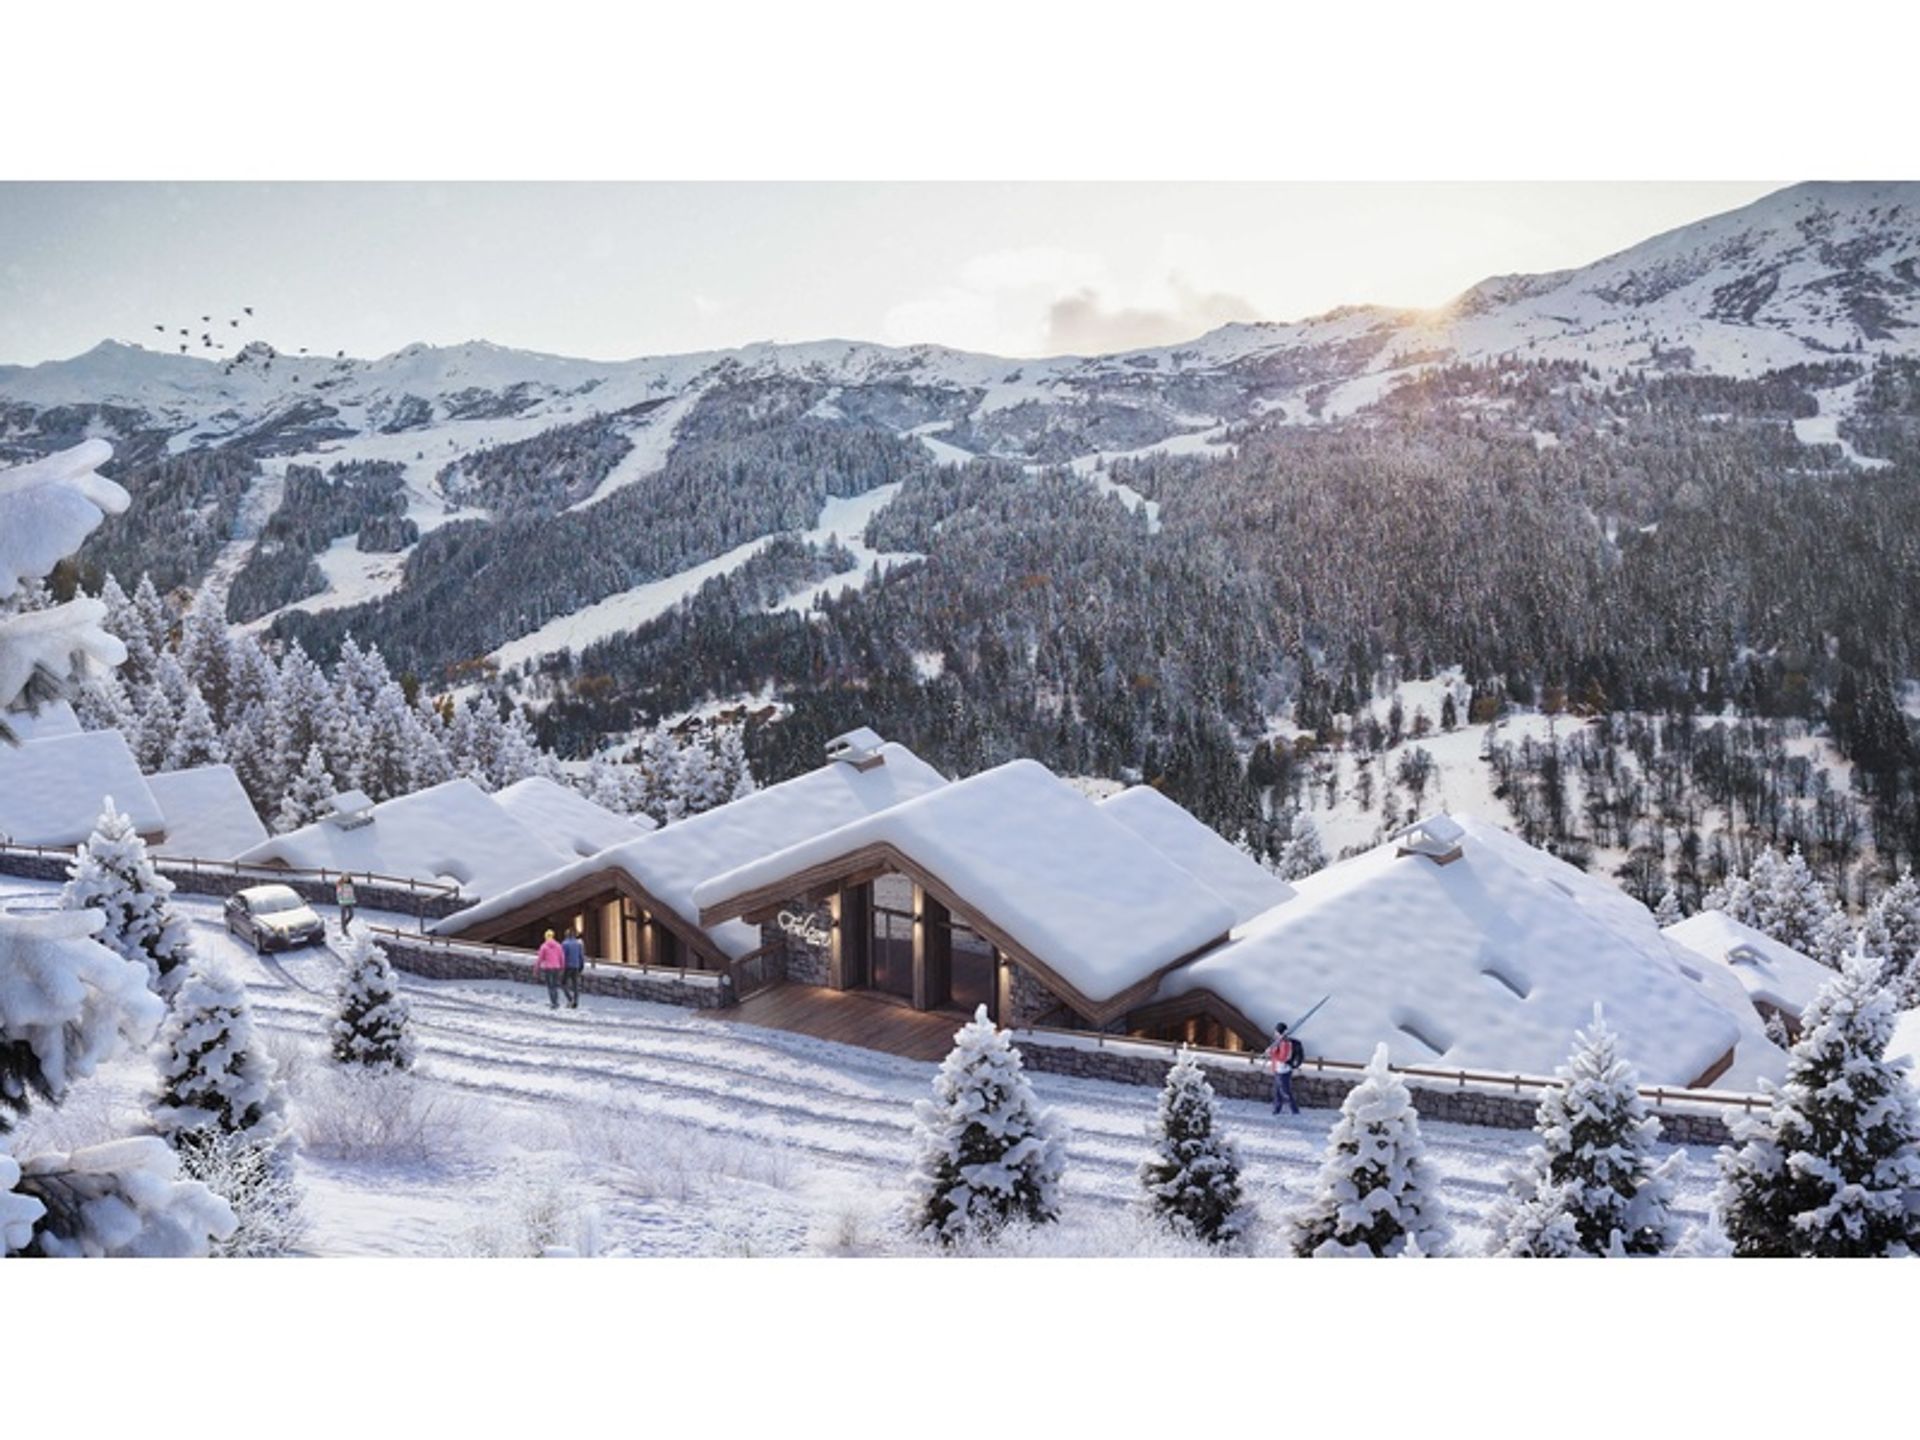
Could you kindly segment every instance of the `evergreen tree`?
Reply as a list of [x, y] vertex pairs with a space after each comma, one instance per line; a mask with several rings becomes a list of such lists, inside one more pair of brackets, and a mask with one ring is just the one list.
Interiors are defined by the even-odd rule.
[[233, 978], [210, 971], [195, 963], [179, 986], [155, 1050], [160, 1083], [150, 1105], [155, 1130], [178, 1150], [201, 1132], [216, 1132], [272, 1149], [286, 1142], [286, 1102], [272, 1063], [258, 1043], [244, 986]]
[[1662, 894], [1654, 912], [1656, 926], [1665, 929], [1677, 924], [1684, 918], [1679, 899], [1673, 888], [1669, 886]]
[[99, 939], [123, 957], [146, 965], [156, 993], [167, 995], [176, 982], [175, 973], [190, 957], [190, 933], [186, 922], [169, 903], [175, 886], [156, 870], [129, 817], [118, 811], [109, 796], [93, 831], [68, 867], [68, 880], [62, 891], [61, 904], [67, 910], [98, 910], [106, 917]]
[[1396, 1257], [1415, 1241], [1423, 1255], [1443, 1254], [1452, 1234], [1435, 1178], [1426, 1160], [1416, 1112], [1405, 1083], [1389, 1067], [1387, 1046], [1378, 1045], [1360, 1083], [1348, 1093], [1332, 1131], [1311, 1200], [1289, 1220], [1289, 1239], [1294, 1254], [1301, 1257]]
[[1721, 1223], [1737, 1254], [1744, 1257], [1905, 1255], [1920, 1247], [1920, 1108], [1904, 1062], [1885, 1058], [1896, 1014], [1884, 981], [1885, 963], [1857, 948], [1806, 1009], [1784, 1083], [1771, 1091], [1769, 1110], [1738, 1125], [1734, 1145], [1719, 1152], [1721, 1183], [1715, 1199]]
[[153, 773], [163, 771], [179, 725], [179, 714], [165, 688], [156, 681], [139, 692], [134, 702], [136, 717], [133, 731], [125, 736], [143, 772]]
[[1282, 879], [1290, 881], [1301, 879], [1322, 869], [1327, 863], [1314, 823], [1304, 812], [1294, 812], [1290, 834], [1281, 852], [1278, 869]]
[[1152, 1133], [1156, 1153], [1141, 1166], [1140, 1177], [1149, 1211], [1179, 1234], [1218, 1244], [1237, 1238], [1244, 1226], [1237, 1154], [1231, 1140], [1218, 1132], [1212, 1087], [1191, 1051], [1183, 1046], [1168, 1072]]
[[227, 752], [214, 722], [211, 710], [197, 688], [191, 688], [165, 760], [166, 770], [179, 770], [226, 762]]
[[353, 928], [346, 966], [338, 992], [337, 1013], [331, 1027], [332, 1054], [338, 1062], [386, 1070], [403, 1070], [411, 1067], [415, 1054], [407, 1003], [399, 994], [398, 983], [384, 950], [376, 944], [364, 924]]
[[1678, 1153], [1657, 1164], [1650, 1157], [1659, 1132], [1658, 1120], [1647, 1113], [1632, 1066], [1619, 1056], [1616, 1038], [1596, 1008], [1592, 1026], [1575, 1036], [1575, 1049], [1538, 1105], [1535, 1127], [1539, 1139], [1520, 1165], [1507, 1170], [1508, 1194], [1495, 1206], [1492, 1217], [1493, 1254], [1553, 1259], [1575, 1255], [1656, 1255], [1668, 1252], [1678, 1240], [1678, 1228], [1669, 1211], [1680, 1158]]
[[256, 1038], [244, 986], [228, 977], [206, 971], [196, 963], [179, 989], [155, 1050], [160, 1083], [150, 1105], [156, 1131], [178, 1153], [182, 1175], [201, 1182], [229, 1203], [237, 1222], [233, 1233], [215, 1244], [216, 1255], [255, 1256], [285, 1253], [300, 1232], [299, 1197], [293, 1178], [284, 1092]]
[[1885, 953], [1888, 965], [1888, 981], [1898, 1008], [1920, 1007], [1920, 882], [1911, 870], [1903, 870], [1897, 882], [1882, 895], [1873, 907], [1885, 939], [1883, 952], [1868, 946], [1869, 953]]
[[[0, 1254], [87, 1255], [200, 1255], [235, 1223], [229, 1209], [201, 1185], [176, 1180], [173, 1155], [153, 1136], [124, 1140], [69, 1153], [17, 1154], [10, 1131], [35, 1102], [58, 1107], [69, 1088], [125, 1046], [146, 1043], [165, 1011], [150, 989], [147, 958], [128, 959], [91, 938], [106, 918], [96, 909], [0, 915]], [[126, 511], [130, 497], [94, 470], [111, 452], [102, 442], [91, 442], [0, 476], [0, 602], [6, 602], [72, 552], [105, 516]], [[0, 713], [22, 700], [42, 672], [70, 680], [76, 656], [111, 665], [125, 657], [125, 647], [100, 628], [110, 608], [100, 600], [82, 598], [34, 614], [26, 627], [0, 614]]]
[[1763, 870], [1759, 865], [1749, 878], [1753, 888], [1753, 918], [1749, 923], [1781, 943], [1815, 958], [1830, 957], [1831, 925], [1838, 906], [1831, 893], [1812, 873], [1797, 845], [1786, 858]]
[[947, 1245], [971, 1239], [987, 1239], [1009, 1222], [1045, 1223], [1057, 1219], [1059, 1183], [1064, 1161], [1063, 1147], [1051, 1115], [1041, 1110], [1023, 1071], [1020, 1054], [980, 1006], [973, 1020], [961, 1028], [933, 1083], [933, 1099], [917, 1102], [915, 1131], [919, 1152], [912, 1174], [912, 1227], [921, 1238]]
[[203, 697], [213, 719], [222, 725], [230, 719], [229, 703], [232, 692], [234, 658], [224, 618], [211, 608], [203, 605], [192, 610], [183, 622], [179, 649], [181, 661], [190, 682]]

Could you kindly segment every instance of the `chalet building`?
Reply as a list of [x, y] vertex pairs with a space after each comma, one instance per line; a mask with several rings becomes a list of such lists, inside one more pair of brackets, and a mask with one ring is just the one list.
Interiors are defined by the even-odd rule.
[[26, 734], [19, 744], [0, 744], [0, 841], [26, 845], [69, 846], [84, 841], [93, 830], [107, 796], [130, 818], [137, 833], [151, 845], [167, 838], [167, 819], [124, 737], [118, 730], [81, 731], [67, 706], [45, 706], [32, 730], [11, 714], [8, 723]]
[[637, 825], [550, 781], [526, 781], [491, 795], [463, 778], [377, 803], [354, 789], [332, 797], [329, 813], [319, 820], [246, 849], [237, 858], [251, 864], [349, 871], [457, 885], [464, 894], [478, 899], [499, 894], [555, 871], [583, 855], [646, 832]]
[[1550, 1074], [1600, 1002], [1651, 1084], [1748, 1086], [1785, 1068], [1736, 975], [1665, 937], [1637, 901], [1488, 824], [1436, 815], [1412, 825], [1369, 852], [1288, 886], [1159, 792], [1140, 786], [1097, 802], [1028, 759], [949, 782], [903, 747], [860, 729], [835, 741], [822, 768], [542, 874], [438, 923], [441, 935], [531, 948], [547, 929], [579, 928], [597, 959], [729, 972], [736, 999], [773, 984], [863, 995], [918, 1012], [987, 1013], [1006, 1026], [1081, 1029], [1238, 1049], [1264, 1047], [1273, 1026], [1329, 996], [1304, 1037], [1312, 1052], [1344, 1060], [1367, 1056], [1384, 1039], [1396, 1065]]

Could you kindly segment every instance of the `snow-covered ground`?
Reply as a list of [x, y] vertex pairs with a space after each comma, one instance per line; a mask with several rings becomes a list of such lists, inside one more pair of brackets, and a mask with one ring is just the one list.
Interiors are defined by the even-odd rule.
[[1839, 421], [1851, 413], [1860, 381], [1813, 392], [1820, 411], [1813, 417], [1796, 418], [1793, 422], [1794, 435], [1804, 445], [1835, 445], [1849, 462], [1864, 469], [1884, 469], [1893, 462], [1882, 458], [1863, 455], [1838, 432]]
[[[427, 981], [401, 976], [421, 1047], [410, 1105], [426, 1143], [380, 1150], [309, 1143], [297, 1163], [312, 1227], [305, 1248], [322, 1255], [420, 1255], [511, 1252], [541, 1231], [607, 1254], [684, 1256], [916, 1253], [895, 1224], [912, 1152], [911, 1104], [928, 1094], [934, 1066], [661, 1006], [584, 996], [580, 1011], [551, 1013], [535, 988], [505, 983]], [[1069, 1132], [1063, 1221], [1021, 1247], [1029, 1253], [1112, 1255], [1191, 1253], [1139, 1226], [1129, 1212], [1156, 1090], [1039, 1074], [1035, 1087]], [[258, 1023], [289, 1071], [296, 1128], [319, 1139], [345, 1128], [320, 1043], [340, 963], [318, 948], [260, 960], [224, 934], [216, 900], [181, 896], [200, 950], [246, 979]], [[1261, 1104], [1223, 1100], [1220, 1115], [1241, 1149], [1247, 1189], [1262, 1219], [1253, 1250], [1277, 1252], [1276, 1221], [1311, 1184], [1333, 1111], [1275, 1120]], [[1527, 1134], [1436, 1123], [1424, 1127], [1443, 1190], [1467, 1246], [1478, 1243], [1505, 1166], [1530, 1142]], [[102, 1137], [137, 1125], [149, 1063], [124, 1056], [40, 1121], [48, 1136]], [[1709, 1152], [1688, 1151], [1679, 1202], [1688, 1220], [1703, 1218], [1713, 1177]], [[48, 906], [53, 885], [0, 876], [0, 905]]]

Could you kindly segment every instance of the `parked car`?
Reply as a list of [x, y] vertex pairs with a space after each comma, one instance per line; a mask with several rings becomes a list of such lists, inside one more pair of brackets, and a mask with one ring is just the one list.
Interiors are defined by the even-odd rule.
[[229, 898], [225, 906], [226, 925], [229, 933], [246, 939], [258, 953], [287, 949], [323, 941], [325, 932], [322, 920], [296, 892], [286, 885], [266, 884], [241, 890]]

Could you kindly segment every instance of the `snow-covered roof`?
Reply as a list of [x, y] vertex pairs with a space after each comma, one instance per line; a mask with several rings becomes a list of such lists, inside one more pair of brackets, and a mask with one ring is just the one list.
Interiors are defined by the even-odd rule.
[[80, 733], [81, 726], [70, 704], [62, 700], [43, 703], [33, 710], [21, 709], [9, 710], [4, 717], [6, 725], [19, 740], [46, 738]]
[[1096, 1004], [1113, 998], [1233, 928], [1235, 908], [1139, 835], [1033, 760], [1018, 760], [968, 778], [717, 875], [699, 886], [693, 897], [705, 910], [779, 885], [794, 875], [875, 845], [886, 845], [906, 857], [1080, 995]]
[[1135, 786], [1100, 801], [1097, 808], [1134, 832], [1181, 869], [1226, 901], [1234, 910], [1236, 925], [1250, 919], [1294, 895], [1293, 888], [1178, 804], [1150, 786]]
[[156, 851], [169, 856], [229, 860], [266, 840], [268, 833], [231, 765], [216, 764], [147, 776], [148, 785], [164, 816], [166, 836]]
[[[832, 762], [812, 771], [520, 883], [440, 922], [436, 930], [457, 935], [612, 866], [622, 869], [656, 902], [672, 910], [687, 928], [698, 929], [694, 891], [701, 882], [809, 838], [946, 785], [945, 778], [903, 746], [885, 742], [879, 752], [884, 763], [864, 770]], [[737, 959], [760, 946], [761, 938], [757, 926], [733, 920], [705, 930], [720, 952]]]
[[571, 855], [590, 856], [656, 828], [654, 821], [634, 821], [600, 805], [570, 787], [540, 776], [531, 776], [494, 792], [493, 799], [524, 825], [552, 845]]
[[[1733, 1012], [1758, 1020], [1731, 990], [1689, 975], [1645, 908], [1618, 890], [1482, 821], [1460, 820], [1460, 858], [1443, 865], [1388, 843], [1296, 882], [1296, 896], [1251, 923], [1230, 943], [1171, 973], [1160, 986], [1161, 999], [1205, 989], [1263, 1028], [1298, 1017], [1323, 996], [1331, 997], [1302, 1034], [1309, 1051], [1337, 1059], [1360, 1061], [1385, 1041], [1394, 1063], [1546, 1075], [1564, 1062], [1577, 1030], [1600, 1001], [1646, 1083], [1683, 1084], [1698, 1078], [1753, 1031]], [[1754, 1060], [1771, 1065], [1778, 1051]]]
[[85, 840], [93, 830], [105, 798], [110, 796], [119, 810], [129, 816], [140, 836], [157, 836], [165, 827], [164, 815], [123, 736], [115, 729], [30, 739], [16, 746], [0, 743], [0, 836], [18, 844], [69, 845]]
[[467, 895], [492, 896], [566, 863], [569, 854], [531, 831], [491, 797], [464, 778], [375, 804], [372, 823], [347, 830], [326, 819], [271, 839], [237, 857], [248, 862], [278, 862], [297, 868], [324, 868], [457, 883]]
[[1834, 971], [1798, 951], [1716, 909], [1708, 909], [1666, 928], [1663, 933], [1673, 942], [1702, 957], [1730, 969], [1752, 1000], [1775, 1007], [1797, 1019], [1821, 988], [1834, 977]]

